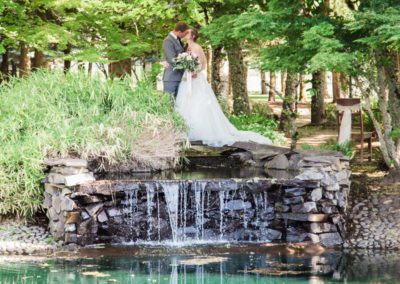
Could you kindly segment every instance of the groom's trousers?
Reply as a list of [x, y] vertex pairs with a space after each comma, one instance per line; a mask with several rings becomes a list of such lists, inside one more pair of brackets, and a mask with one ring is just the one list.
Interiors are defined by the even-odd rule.
[[164, 92], [171, 94], [175, 99], [177, 97], [180, 81], [163, 81]]

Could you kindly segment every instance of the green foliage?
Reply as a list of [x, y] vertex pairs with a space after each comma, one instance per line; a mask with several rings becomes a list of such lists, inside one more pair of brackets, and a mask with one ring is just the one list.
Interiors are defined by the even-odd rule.
[[341, 145], [334, 140], [329, 140], [324, 144], [317, 147], [309, 145], [310, 144], [304, 144], [301, 146], [302, 150], [330, 150], [337, 151], [342, 153], [350, 158], [353, 158], [355, 153], [355, 147], [353, 143], [349, 142], [343, 145]]
[[[172, 147], [177, 141], [164, 139], [161, 135], [164, 128], [165, 135], [173, 135], [184, 128], [183, 123], [178, 115], [173, 110], [170, 97], [155, 91], [150, 83], [141, 82], [133, 90], [130, 77], [123, 80], [105, 81], [98, 78], [91, 78], [83, 74], [51, 72], [53, 73], [37, 72], [25, 79], [13, 79], [0, 87], [0, 142], [2, 146], [0, 150], [0, 215], [15, 214], [25, 217], [33, 214], [40, 208], [43, 194], [39, 183], [44, 177], [43, 158], [50, 157], [79, 156], [90, 160], [100, 156], [109, 165], [126, 164], [133, 159], [138, 159], [142, 150], [151, 156], [152, 151], [162, 151], [162, 147], [168, 145]], [[145, 140], [145, 145], [138, 144], [141, 140]]]
[[277, 131], [278, 124], [275, 120], [271, 118], [267, 118], [260, 114], [254, 113], [256, 114], [242, 115], [231, 115], [229, 119], [235, 127], [239, 129], [239, 130], [252, 131], [256, 132], [264, 136], [269, 138], [275, 144], [282, 144], [285, 142], [285, 138], [283, 134]]

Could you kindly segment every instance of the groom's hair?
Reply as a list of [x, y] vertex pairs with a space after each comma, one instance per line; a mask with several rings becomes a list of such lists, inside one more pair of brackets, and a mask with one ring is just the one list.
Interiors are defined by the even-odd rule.
[[181, 22], [177, 22], [175, 26], [174, 31], [184, 32], [189, 29], [189, 26], [185, 23]]

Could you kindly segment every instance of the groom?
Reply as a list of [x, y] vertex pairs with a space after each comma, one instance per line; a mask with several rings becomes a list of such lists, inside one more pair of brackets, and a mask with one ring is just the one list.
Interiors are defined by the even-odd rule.
[[170, 32], [168, 36], [164, 39], [163, 46], [163, 51], [166, 62], [167, 61], [168, 65], [164, 71], [163, 80], [164, 92], [168, 93], [172, 95], [176, 98], [178, 91], [179, 85], [183, 75], [183, 70], [174, 70], [174, 66], [173, 59], [177, 57], [180, 53], [184, 52], [184, 48], [183, 44], [181, 40], [186, 34], [189, 29], [188, 25], [182, 22], [178, 22], [175, 26], [174, 30]]

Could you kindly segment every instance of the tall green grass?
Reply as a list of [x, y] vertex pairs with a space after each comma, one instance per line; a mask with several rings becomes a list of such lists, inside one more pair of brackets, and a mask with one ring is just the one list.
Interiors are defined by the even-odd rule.
[[180, 117], [175, 114], [169, 97], [154, 90], [151, 85], [142, 82], [133, 88], [129, 79], [122, 80], [106, 81], [99, 78], [92, 78], [82, 73], [37, 72], [25, 79], [14, 78], [6, 84], [1, 85], [0, 92], [0, 215], [15, 214], [21, 217], [29, 217], [39, 209], [42, 201], [42, 191], [40, 182], [43, 177], [43, 158], [48, 157], [59, 157], [74, 156], [89, 159], [101, 158], [105, 165], [109, 167], [123, 165], [128, 169], [131, 162], [157, 167], [162, 159], [153, 160], [155, 156], [174, 159], [179, 150], [177, 144], [179, 134], [184, 127]]

